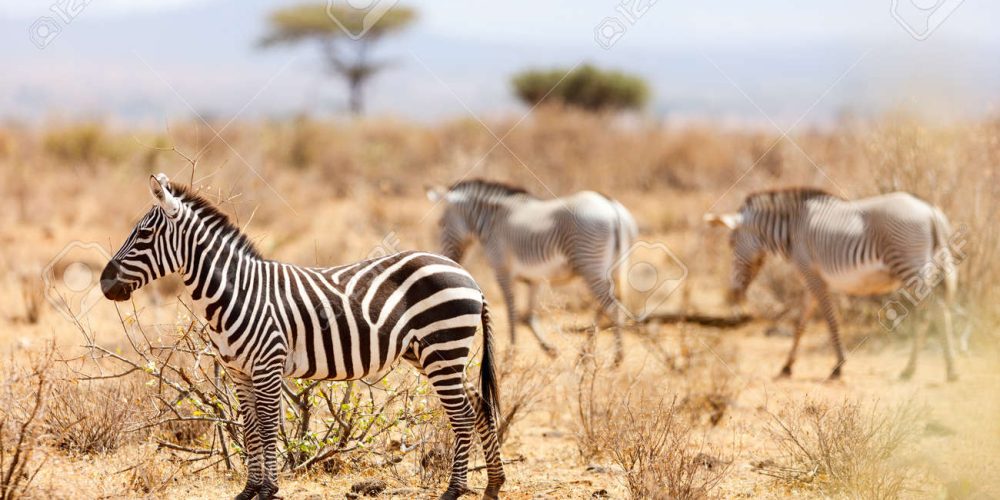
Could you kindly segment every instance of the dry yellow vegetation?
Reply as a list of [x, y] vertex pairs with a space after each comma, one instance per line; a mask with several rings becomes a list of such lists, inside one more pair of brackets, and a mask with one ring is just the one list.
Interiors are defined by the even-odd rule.
[[[40, 129], [0, 127], [0, 477], [0, 498], [227, 498], [241, 489], [242, 472], [231, 392], [216, 372], [178, 280], [160, 281], [119, 306], [91, 293], [97, 273], [150, 203], [145, 180], [156, 171], [194, 184], [239, 222], [266, 256], [299, 263], [330, 265], [358, 260], [379, 251], [435, 248], [437, 212], [424, 195], [424, 186], [480, 177], [515, 183], [544, 198], [592, 188], [617, 198], [637, 216], [642, 241], [666, 244], [689, 273], [670, 297], [653, 297], [660, 311], [728, 315], [723, 298], [730, 262], [725, 233], [702, 226], [703, 212], [734, 209], [748, 192], [775, 186], [813, 185], [850, 198], [903, 189], [939, 205], [968, 236], [960, 272], [958, 332], [968, 339], [968, 351], [959, 357], [960, 382], [947, 384], [936, 336], [931, 336], [914, 380], [899, 382], [911, 332], [934, 321], [916, 312], [890, 333], [876, 322], [879, 299], [840, 299], [848, 356], [842, 383], [822, 382], [834, 358], [822, 322], [810, 325], [793, 378], [774, 381], [791, 341], [784, 333], [802, 290], [787, 267], [772, 261], [752, 289], [750, 323], [729, 328], [658, 322], [630, 326], [626, 335], [626, 364], [610, 369], [610, 335], [599, 336], [596, 365], [578, 365], [576, 355], [592, 316], [584, 287], [571, 284], [544, 292], [540, 319], [562, 355], [550, 361], [525, 334], [517, 355], [501, 366], [505, 418], [506, 498], [896, 497], [981, 498], [1000, 496], [1000, 407], [997, 315], [1000, 233], [1000, 121], [935, 126], [899, 116], [804, 131], [784, 138], [771, 132], [700, 125], [666, 125], [556, 109], [539, 109], [527, 120], [497, 119], [486, 124], [504, 143], [477, 121], [458, 120], [426, 125], [382, 119], [330, 122], [304, 118], [282, 122], [217, 124], [173, 123], [167, 132], [116, 129], [95, 124], [50, 124]], [[354, 488], [387, 497], [428, 497], [440, 491], [447, 476], [448, 433], [440, 413], [413, 371], [406, 365], [378, 383], [289, 384], [281, 488], [285, 498], [342, 498]], [[483, 255], [474, 249], [465, 262], [497, 309], [503, 308]], [[472, 487], [485, 486], [485, 471], [471, 473]], [[663, 255], [649, 255], [655, 267], [668, 265]], [[60, 300], [76, 314], [60, 313]]]

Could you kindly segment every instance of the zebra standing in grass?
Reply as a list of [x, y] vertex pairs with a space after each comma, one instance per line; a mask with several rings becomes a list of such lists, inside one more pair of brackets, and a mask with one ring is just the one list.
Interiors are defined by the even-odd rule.
[[[945, 292], [942, 311], [944, 322], [944, 351], [948, 381], [956, 379], [952, 350], [952, 321], [950, 309], [956, 290], [956, 272], [949, 245], [950, 227], [941, 210], [907, 193], [899, 192], [850, 201], [817, 189], [800, 188], [762, 192], [748, 196], [737, 214], [706, 215], [706, 222], [725, 226], [732, 230], [730, 243], [734, 253], [730, 293], [731, 301], [741, 302], [767, 254], [777, 254], [792, 262], [798, 270], [808, 290], [806, 302], [794, 332], [793, 344], [781, 376], [790, 376], [802, 332], [817, 304], [827, 322], [838, 361], [829, 378], [838, 379], [845, 359], [835, 311], [829, 295], [830, 290], [855, 295], [873, 295], [890, 293], [901, 288], [930, 290], [938, 280], [944, 280]], [[914, 371], [924, 332], [918, 328], [908, 364], [901, 376], [908, 379]]]
[[[462, 181], [448, 189], [430, 189], [427, 196], [433, 201], [443, 200], [447, 206], [440, 220], [441, 253], [458, 262], [473, 240], [481, 242], [507, 304], [511, 343], [515, 343], [516, 309], [513, 291], [514, 280], [526, 283], [529, 289], [527, 310], [523, 319], [547, 353], [554, 356], [555, 351], [540, 331], [535, 314], [538, 287], [542, 281], [558, 282], [581, 276], [598, 303], [597, 319], [604, 313], [614, 321], [615, 347], [615, 366], [623, 359], [622, 335], [623, 311], [616, 303], [611, 269], [624, 272], [626, 253], [637, 234], [636, 223], [625, 207], [604, 195], [586, 191], [562, 198], [545, 200], [534, 197], [522, 189], [498, 183], [480, 180]], [[619, 286], [624, 287], [624, 282], [619, 275]]]
[[[140, 221], [100, 276], [105, 297], [117, 301], [128, 300], [133, 291], [160, 277], [179, 271], [196, 305], [210, 326], [210, 337], [235, 383], [244, 425], [248, 475], [246, 486], [236, 499], [273, 499], [277, 490], [277, 445], [282, 377], [333, 380], [350, 380], [385, 373], [402, 357], [428, 377], [447, 414], [456, 437], [451, 479], [442, 499], [454, 499], [469, 490], [466, 481], [468, 457], [474, 426], [484, 447], [489, 481], [484, 498], [496, 498], [504, 479], [495, 422], [498, 411], [498, 395], [489, 315], [482, 292], [469, 274], [451, 260], [428, 253], [406, 252], [334, 268], [307, 268], [264, 259], [235, 225], [209, 202], [160, 174], [149, 181], [156, 203]], [[464, 372], [479, 324], [483, 327], [484, 343], [480, 378], [482, 395], [466, 384]]]

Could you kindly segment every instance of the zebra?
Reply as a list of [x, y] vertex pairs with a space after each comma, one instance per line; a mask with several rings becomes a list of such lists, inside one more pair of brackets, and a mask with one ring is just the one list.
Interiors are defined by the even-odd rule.
[[538, 289], [542, 281], [560, 283], [581, 276], [598, 304], [594, 329], [589, 332], [588, 348], [592, 342], [601, 315], [605, 314], [614, 321], [615, 349], [614, 365], [619, 365], [623, 358], [622, 326], [624, 317], [614, 292], [614, 273], [622, 289], [628, 249], [637, 235], [636, 221], [622, 204], [599, 193], [587, 191], [556, 199], [539, 199], [520, 187], [478, 179], [459, 182], [447, 189], [432, 188], [427, 191], [432, 202], [445, 201], [446, 208], [439, 221], [441, 253], [459, 263], [470, 244], [477, 240], [482, 244], [506, 303], [511, 345], [515, 344], [517, 319], [513, 285], [516, 280], [528, 285], [528, 305], [521, 322], [528, 326], [546, 353], [553, 357], [556, 351], [541, 332], [535, 314]]
[[[796, 267], [808, 291], [803, 309], [795, 327], [791, 351], [779, 377], [790, 377], [801, 335], [817, 304], [826, 319], [837, 362], [829, 378], [838, 379], [845, 357], [830, 291], [856, 295], [880, 295], [906, 288], [924, 289], [929, 293], [936, 283], [927, 271], [936, 271], [937, 280], [943, 280], [945, 289], [942, 311], [944, 322], [944, 352], [948, 381], [956, 380], [953, 356], [951, 305], [954, 301], [957, 277], [948, 239], [951, 233], [948, 220], [939, 209], [906, 192], [897, 192], [851, 201], [814, 188], [791, 188], [750, 194], [737, 213], [705, 216], [707, 223], [729, 227], [733, 260], [729, 297], [731, 302], [740, 303], [768, 254], [780, 255]], [[914, 372], [924, 333], [920, 327], [914, 336], [910, 359], [900, 378], [909, 379]]]
[[[450, 259], [429, 253], [409, 251], [333, 268], [311, 268], [264, 259], [247, 237], [222, 211], [188, 187], [170, 181], [163, 173], [150, 178], [150, 189], [155, 201], [102, 272], [100, 283], [104, 295], [112, 301], [127, 301], [135, 290], [167, 274], [180, 273], [198, 311], [207, 321], [210, 339], [234, 382], [244, 426], [248, 479], [237, 500], [274, 498], [278, 490], [276, 452], [282, 377], [324, 380], [350, 380], [382, 375], [402, 358], [427, 376], [447, 415], [456, 438], [450, 482], [441, 499], [454, 499], [469, 491], [466, 477], [469, 452], [475, 426], [487, 461], [488, 484], [483, 498], [496, 498], [505, 479], [496, 428], [499, 400], [490, 317], [485, 297], [471, 275]], [[479, 392], [465, 382], [465, 366], [479, 325], [484, 330]]]

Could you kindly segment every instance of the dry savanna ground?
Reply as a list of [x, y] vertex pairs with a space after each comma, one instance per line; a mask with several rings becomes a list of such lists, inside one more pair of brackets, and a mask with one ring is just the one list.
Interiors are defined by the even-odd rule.
[[[459, 120], [427, 126], [379, 119], [347, 123], [310, 120], [232, 124], [218, 138], [202, 123], [174, 123], [167, 131], [121, 130], [95, 124], [53, 123], [35, 130], [11, 125], [0, 128], [0, 498], [226, 498], [241, 490], [243, 475], [235, 399], [204, 340], [201, 323], [188, 312], [189, 299], [175, 279], [158, 282], [117, 307], [93, 292], [93, 278], [150, 203], [146, 178], [157, 171], [196, 185], [238, 221], [266, 256], [304, 264], [338, 264], [397, 249], [434, 249], [437, 212], [424, 195], [424, 186], [478, 177], [517, 183], [543, 198], [593, 188], [620, 199], [640, 221], [640, 240], [653, 244], [633, 256], [680, 283], [628, 299], [631, 308], [655, 307], [656, 313], [733, 318], [723, 298], [730, 258], [725, 233], [702, 225], [703, 212], [735, 209], [748, 192], [774, 186], [815, 185], [849, 197], [906, 189], [941, 206], [965, 235], [957, 328], [966, 348], [957, 358], [961, 381], [946, 384], [935, 316], [917, 307], [890, 333], [876, 318], [885, 299], [840, 299], [849, 356], [842, 382], [823, 381], [835, 362], [822, 322], [811, 323], [792, 379], [774, 380], [791, 344], [788, 334], [803, 291], [786, 265], [771, 261], [752, 289], [748, 322], [718, 326], [660, 319], [631, 325], [626, 333], [626, 363], [612, 369], [610, 331], [599, 334], [595, 362], [577, 362], [593, 309], [580, 283], [544, 289], [540, 314], [545, 331], [561, 352], [555, 360], [544, 356], [526, 330], [519, 330], [519, 348], [501, 363], [505, 458], [508, 475], [504, 498], [673, 498], [730, 497], [991, 498], [1000, 496], [1000, 399], [996, 301], [998, 288], [996, 209], [1000, 204], [1000, 122], [931, 126], [900, 116], [803, 132], [783, 139], [771, 133], [700, 125], [672, 126], [543, 108], [523, 123], [498, 118], [487, 125], [506, 137], [504, 148], [478, 122]], [[284, 498], [431, 497], [445, 488], [450, 438], [439, 408], [416, 373], [404, 365], [383, 380], [346, 383], [289, 382], [281, 444]], [[481, 252], [473, 250], [466, 263], [493, 302], [501, 353], [510, 346], [502, 303]], [[931, 332], [914, 379], [899, 381], [913, 332], [925, 327]], [[485, 486], [484, 471], [471, 472], [472, 487]]]

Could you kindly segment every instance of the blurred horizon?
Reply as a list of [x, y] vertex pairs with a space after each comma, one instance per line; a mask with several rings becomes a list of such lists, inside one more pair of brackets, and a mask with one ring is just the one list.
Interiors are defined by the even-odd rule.
[[[954, 9], [926, 41], [918, 41], [890, 14], [891, 1], [806, 5], [776, 0], [745, 4], [731, 0], [692, 5], [652, 4], [608, 51], [595, 42], [594, 28], [609, 16], [621, 17], [616, 3], [555, 1], [539, 5], [520, 0], [499, 5], [480, 3], [446, 4], [424, 0], [398, 2], [415, 9], [419, 17], [411, 28], [376, 45], [375, 56], [393, 65], [375, 77], [367, 91], [367, 116], [389, 116], [425, 122], [471, 115], [478, 118], [523, 114], [527, 109], [514, 98], [509, 85], [510, 74], [526, 68], [572, 67], [587, 62], [636, 74], [649, 82], [653, 97], [641, 116], [670, 122], [707, 121], [748, 125], [824, 125], [846, 115], [864, 118], [902, 110], [933, 122], [974, 119], [1000, 115], [1000, 34], [991, 23], [1000, 17], [1000, 5], [950, 0], [912, 0], [916, 6]], [[280, 119], [306, 113], [316, 116], [346, 116], [347, 86], [327, 73], [315, 47], [307, 45], [258, 49], [270, 12], [296, 2], [216, 0], [121, 1], [89, 3], [41, 50], [28, 35], [37, 18], [54, 15], [48, 2], [0, 1], [0, 38], [6, 49], [6, 74], [0, 81], [0, 120], [35, 124], [56, 121], [96, 120], [132, 126], [155, 127], [186, 119]]]

